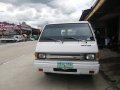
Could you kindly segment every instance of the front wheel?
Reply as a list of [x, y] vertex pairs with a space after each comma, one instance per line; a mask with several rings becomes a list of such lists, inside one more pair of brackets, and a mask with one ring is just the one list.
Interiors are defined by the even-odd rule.
[[52, 73], [46, 72], [43, 73], [46, 75], [50, 75]]

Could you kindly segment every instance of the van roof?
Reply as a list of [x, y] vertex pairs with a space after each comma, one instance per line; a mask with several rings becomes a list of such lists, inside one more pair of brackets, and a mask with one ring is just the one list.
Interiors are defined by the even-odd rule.
[[47, 25], [56, 24], [67, 24], [72, 23], [70, 24], [75, 23], [90, 23], [87, 21], [79, 21], [75, 22], [66, 22], [54, 23], [47, 24]]

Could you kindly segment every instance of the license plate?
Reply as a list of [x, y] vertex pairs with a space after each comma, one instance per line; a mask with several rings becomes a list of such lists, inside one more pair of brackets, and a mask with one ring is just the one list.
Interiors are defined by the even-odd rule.
[[73, 69], [73, 63], [69, 62], [58, 62], [57, 64], [57, 68], [66, 69]]

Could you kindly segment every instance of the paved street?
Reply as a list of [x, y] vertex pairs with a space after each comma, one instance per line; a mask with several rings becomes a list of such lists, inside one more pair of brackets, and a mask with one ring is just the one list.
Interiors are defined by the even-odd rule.
[[61, 75], [53, 74], [49, 76], [44, 75], [44, 73], [40, 72], [35, 68], [33, 64], [34, 56], [34, 52], [36, 44], [36, 42], [32, 41], [28, 41], [30, 42], [11, 43], [13, 44], [0, 45], [0, 90], [104, 90], [107, 86], [107, 84], [100, 74], [93, 76], [77, 75]]

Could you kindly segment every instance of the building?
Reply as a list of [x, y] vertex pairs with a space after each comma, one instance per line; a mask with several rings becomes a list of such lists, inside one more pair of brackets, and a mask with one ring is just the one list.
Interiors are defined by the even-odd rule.
[[20, 34], [21, 26], [19, 25], [14, 24], [12, 23], [13, 24], [5, 22], [0, 22], [0, 36], [4, 36], [16, 34]]
[[38, 35], [38, 37], [40, 33], [40, 29], [38, 29], [34, 28], [29, 25], [27, 25], [24, 21], [21, 25], [22, 34], [27, 34], [28, 36], [33, 35]]
[[80, 21], [89, 21], [92, 25], [95, 30], [96, 36], [98, 40], [99, 45], [102, 46], [100, 45], [105, 46], [106, 44], [106, 46], [110, 45], [112, 47], [120, 47], [120, 5], [119, 0], [97, 0], [95, 4], [90, 9], [84, 10], [80, 18]]
[[24, 22], [23, 23], [19, 25], [11, 23], [4, 22], [0, 22], [0, 40], [3, 40], [3, 37], [5, 41], [7, 38], [7, 40], [13, 37], [15, 36], [13, 35], [19, 35], [23, 36], [26, 40], [30, 40], [31, 37], [32, 39], [32, 35], [34, 39], [34, 36], [36, 40], [37, 39], [40, 33], [40, 30], [38, 29], [32, 28], [32, 27], [28, 25]]

